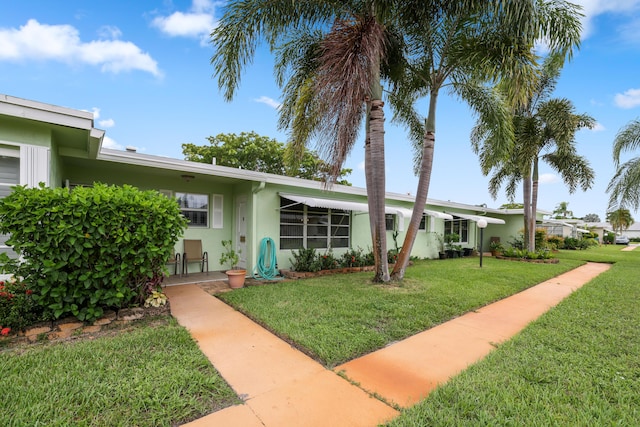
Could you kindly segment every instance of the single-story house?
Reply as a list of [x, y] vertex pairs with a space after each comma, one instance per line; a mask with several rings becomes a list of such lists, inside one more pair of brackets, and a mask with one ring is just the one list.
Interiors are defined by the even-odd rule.
[[[105, 131], [94, 128], [93, 113], [36, 102], [0, 94], [0, 198], [9, 194], [13, 185], [37, 186], [41, 181], [51, 187], [72, 187], [78, 185], [91, 185], [95, 182], [118, 185], [129, 184], [142, 189], [154, 189], [177, 200], [190, 223], [184, 235], [184, 239], [200, 239], [209, 256], [210, 270], [219, 270], [223, 268], [218, 262], [223, 240], [231, 239], [236, 250], [241, 250], [240, 265], [251, 271], [256, 264], [262, 238], [270, 237], [275, 242], [279, 268], [289, 268], [292, 251], [304, 247], [324, 251], [331, 248], [337, 255], [351, 248], [367, 249], [371, 244], [366, 189], [336, 184], [328, 189], [320, 182], [139, 153], [132, 149], [124, 151], [102, 148]], [[477, 220], [484, 219], [489, 223], [484, 232], [483, 248], [487, 248], [492, 237], [507, 243], [523, 229], [523, 210], [492, 209], [481, 206], [429, 199], [424, 207], [420, 230], [411, 255], [423, 258], [438, 258], [440, 234], [457, 233], [462, 247], [478, 248], [480, 236]], [[415, 202], [411, 195], [386, 193], [386, 207], [389, 249], [395, 248], [393, 237], [397, 230], [397, 241], [400, 246]], [[181, 240], [174, 250], [180, 254], [183, 249]], [[11, 251], [1, 239], [0, 250]]]

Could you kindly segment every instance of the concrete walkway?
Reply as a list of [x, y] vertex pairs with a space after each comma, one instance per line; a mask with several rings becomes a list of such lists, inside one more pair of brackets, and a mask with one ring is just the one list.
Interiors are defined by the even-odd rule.
[[[179, 323], [188, 329], [204, 353], [234, 390], [244, 399], [245, 404], [224, 409], [190, 423], [189, 427], [212, 426], [358, 426], [375, 426], [398, 416], [398, 411], [368, 394], [375, 393], [387, 401], [404, 407], [411, 406], [428, 395], [431, 390], [485, 356], [499, 343], [507, 340], [582, 285], [609, 268], [607, 264], [589, 263], [583, 266], [542, 283], [515, 295], [467, 314], [387, 347], [329, 370], [209, 294], [196, 285], [169, 286], [164, 290], [170, 300], [172, 313]], [[339, 376], [338, 371], [360, 385], [357, 387]]]

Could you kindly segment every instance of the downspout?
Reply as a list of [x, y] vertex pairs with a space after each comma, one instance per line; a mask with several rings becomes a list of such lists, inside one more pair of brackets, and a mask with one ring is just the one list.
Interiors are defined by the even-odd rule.
[[[254, 268], [257, 264], [257, 252], [254, 248], [255, 244], [257, 244], [257, 219], [258, 215], [257, 200], [258, 196], [256, 195], [263, 190], [266, 186], [266, 181], [260, 181], [259, 184], [252, 189], [252, 203], [251, 240], [251, 264]], [[248, 274], [252, 275], [252, 272], [248, 272]]]

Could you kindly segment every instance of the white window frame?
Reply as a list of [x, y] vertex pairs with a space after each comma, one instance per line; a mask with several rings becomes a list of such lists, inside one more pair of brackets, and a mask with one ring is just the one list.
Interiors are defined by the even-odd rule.
[[[445, 219], [444, 224], [444, 235], [454, 233], [459, 235], [460, 240], [453, 243], [457, 243], [464, 244], [469, 243], [469, 232], [470, 220], [459, 217], [454, 215], [452, 220]], [[462, 223], [466, 221], [466, 240], [462, 232]], [[451, 223], [455, 223], [453, 227], [450, 226]]]
[[[313, 239], [317, 240], [326, 239], [326, 245], [322, 247], [316, 247], [316, 249], [343, 248], [351, 248], [351, 235], [350, 231], [352, 223], [352, 211], [318, 207], [310, 207], [306, 205], [292, 201], [283, 197], [281, 200], [286, 200], [289, 204], [280, 208], [280, 227], [285, 226], [302, 226], [302, 235], [282, 236], [282, 232], [280, 232], [280, 249], [287, 245], [283, 245], [283, 241], [302, 240], [302, 248], [309, 248], [308, 240]], [[310, 224], [309, 219], [314, 217], [317, 210], [326, 210], [326, 215], [329, 221], [321, 226], [327, 227], [327, 235], [309, 235], [309, 228], [318, 224]], [[283, 221], [283, 214], [287, 212], [301, 214], [300, 223]], [[348, 220], [348, 224], [333, 224], [332, 219], [338, 215]], [[346, 246], [335, 246], [331, 244], [338, 239], [346, 239], [347, 243]], [[341, 235], [333, 234], [333, 229], [347, 229], [347, 235]], [[283, 250], [296, 250], [300, 247], [292, 248], [288, 247]], [[312, 210], [311, 215], [308, 209]]]
[[[189, 207], [185, 208], [181, 206], [180, 207], [181, 212], [187, 211], [194, 212], [206, 212], [206, 224], [203, 225], [188, 223], [188, 227], [199, 228], [209, 228], [211, 223], [210, 212], [211, 202], [211, 198], [209, 194], [203, 193], [176, 191], [173, 198], [178, 199], [178, 195], [184, 195], [203, 196], [207, 198], [207, 208], [191, 208]], [[178, 202], [179, 206], [181, 204]]]

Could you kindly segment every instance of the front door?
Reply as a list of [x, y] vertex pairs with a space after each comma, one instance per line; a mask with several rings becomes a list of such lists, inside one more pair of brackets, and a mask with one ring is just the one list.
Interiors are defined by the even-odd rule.
[[237, 198], [236, 207], [236, 236], [235, 240], [236, 244], [236, 250], [240, 251], [239, 258], [239, 262], [238, 266], [242, 268], [246, 268], [247, 250], [247, 220], [246, 216], [247, 208], [247, 202], [245, 197]]

